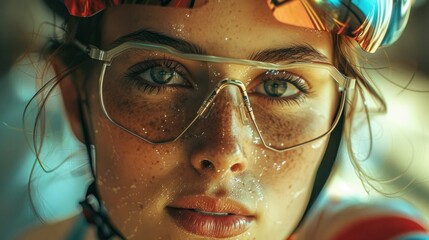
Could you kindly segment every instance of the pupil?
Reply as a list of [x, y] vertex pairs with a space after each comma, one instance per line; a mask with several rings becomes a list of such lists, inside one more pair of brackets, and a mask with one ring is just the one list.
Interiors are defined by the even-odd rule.
[[272, 97], [279, 97], [283, 95], [286, 92], [287, 88], [287, 82], [275, 79], [271, 80], [269, 80], [264, 82], [264, 88], [267, 94]]
[[155, 67], [151, 69], [150, 73], [152, 78], [155, 82], [159, 84], [163, 84], [167, 83], [171, 80], [174, 75], [174, 70], [167, 70], [166, 68], [162, 67]]

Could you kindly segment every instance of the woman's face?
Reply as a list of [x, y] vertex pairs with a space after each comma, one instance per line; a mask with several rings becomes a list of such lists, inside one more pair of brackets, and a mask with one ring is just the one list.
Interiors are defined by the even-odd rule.
[[[208, 115], [194, 123], [180, 139], [172, 143], [160, 144], [151, 144], [136, 137], [119, 128], [106, 118], [101, 109], [97, 83], [100, 68], [98, 64], [88, 77], [91, 82], [90, 101], [92, 113], [93, 137], [96, 146], [97, 182], [102, 199], [115, 226], [129, 239], [195, 239], [218, 238], [243, 239], [285, 239], [294, 230], [306, 207], [316, 172], [325, 151], [327, 138], [299, 148], [281, 153], [267, 149], [258, 138], [253, 125], [244, 124], [238, 109], [241, 95], [235, 87], [228, 87], [221, 91]], [[247, 58], [265, 50], [280, 49], [291, 51], [298, 46], [311, 47], [313, 52], [299, 51], [293, 54], [280, 54], [280, 58], [306, 59], [311, 58], [332, 62], [332, 40], [329, 34], [285, 25], [276, 21], [264, 1], [244, 1], [210, 1], [204, 6], [193, 10], [127, 5], [107, 9], [103, 17], [101, 33], [101, 49], [110, 49], [118, 38], [140, 31], [152, 32], [197, 46], [204, 54], [237, 58]], [[181, 101], [170, 98], [168, 91], [162, 93], [163, 100], [152, 100], [158, 96], [152, 92], [148, 100], [140, 101], [146, 109], [155, 109], [154, 114], [134, 108], [134, 118], [122, 119], [128, 128], [138, 129], [141, 122], [148, 122], [147, 130], [155, 135], [162, 131], [174, 131], [173, 126], [166, 130], [151, 126], [160, 120], [157, 116], [161, 113], [173, 111]], [[244, 82], [250, 93], [267, 91], [245, 75], [240, 67], [227, 64], [214, 64], [206, 70], [208, 74], [199, 85], [209, 88], [225, 78], [237, 79]], [[112, 82], [113, 89], [106, 89], [105, 94], [115, 96], [105, 101], [107, 109], [116, 109], [119, 118], [129, 114], [129, 95], [141, 96], [136, 92], [149, 90], [140, 86], [126, 94], [112, 94], [122, 85]], [[333, 108], [326, 99], [327, 116], [320, 115], [320, 125], [306, 126], [307, 119], [301, 116], [297, 107], [288, 115], [302, 117], [288, 135], [292, 142], [300, 135], [307, 131], [316, 131], [332, 119]], [[266, 119], [265, 125], [276, 125], [275, 117]], [[254, 110], [263, 111], [269, 104], [254, 106]], [[114, 76], [115, 66], [105, 71]], [[149, 69], [145, 74], [142, 78], [154, 76]], [[145, 37], [146, 42], [161, 41]], [[134, 59], [131, 53], [122, 59]], [[287, 122], [278, 126], [280, 131], [286, 126]], [[168, 60], [164, 67], [174, 61]], [[161, 75], [166, 73], [153, 71]], [[173, 102], [170, 107], [166, 102]]]

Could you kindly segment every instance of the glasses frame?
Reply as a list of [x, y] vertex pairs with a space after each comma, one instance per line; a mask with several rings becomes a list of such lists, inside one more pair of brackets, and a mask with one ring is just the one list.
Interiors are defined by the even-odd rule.
[[[348, 77], [343, 74], [333, 65], [326, 62], [304, 61], [300, 62], [296, 61], [281, 64], [234, 58], [216, 56], [185, 53], [179, 51], [169, 46], [139, 42], [126, 42], [114, 47], [109, 50], [102, 50], [92, 45], [86, 46], [76, 40], [74, 44], [84, 51], [91, 59], [103, 62], [99, 78], [98, 90], [102, 111], [106, 118], [119, 128], [140, 139], [152, 144], [163, 144], [175, 142], [200, 118], [205, 118], [216, 97], [222, 89], [228, 86], [237, 86], [242, 94], [244, 107], [245, 107], [253, 125], [257, 132], [262, 143], [266, 148], [275, 152], [283, 152], [294, 149], [318, 140], [330, 134], [338, 123], [344, 109], [346, 100], [347, 90], [355, 88], [355, 79]], [[135, 48], [147, 50], [154, 50], [173, 55], [189, 60], [219, 63], [245, 65], [267, 70], [285, 70], [301, 66], [320, 68], [328, 71], [336, 82], [338, 87], [338, 91], [341, 95], [335, 118], [329, 130], [323, 134], [313, 139], [297, 144], [283, 148], [275, 148], [266, 143], [257, 124], [249, 99], [245, 84], [239, 80], [226, 78], [220, 81], [215, 88], [204, 100], [195, 117], [181, 133], [176, 137], [167, 140], [156, 142], [148, 140], [112, 119], [108, 113], [104, 104], [102, 88], [106, 69], [111, 65], [112, 61], [115, 57], [128, 50]], [[247, 119], [244, 123], [248, 124]]]

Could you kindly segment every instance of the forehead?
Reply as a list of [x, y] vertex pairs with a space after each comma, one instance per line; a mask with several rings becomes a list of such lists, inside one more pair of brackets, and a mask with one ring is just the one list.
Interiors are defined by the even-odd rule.
[[332, 39], [329, 33], [286, 25], [277, 21], [264, 1], [250, 1], [246, 0], [228, 1], [217, 0], [219, 1], [210, 1], [204, 6], [193, 9], [163, 7], [127, 4], [107, 9], [103, 17], [102, 30], [102, 48], [107, 49], [119, 37], [144, 29], [159, 32], [166, 35], [188, 41], [202, 47], [208, 54], [233, 57], [244, 57], [254, 52], [270, 48], [283, 48], [298, 45], [309, 45], [331, 59], [332, 51]]

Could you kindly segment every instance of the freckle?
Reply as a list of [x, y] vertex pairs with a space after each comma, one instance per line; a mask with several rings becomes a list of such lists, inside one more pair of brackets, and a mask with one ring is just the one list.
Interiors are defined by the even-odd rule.
[[289, 184], [288, 189], [291, 189], [293, 187], [290, 185]]

